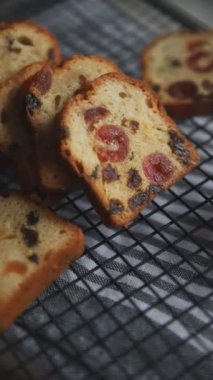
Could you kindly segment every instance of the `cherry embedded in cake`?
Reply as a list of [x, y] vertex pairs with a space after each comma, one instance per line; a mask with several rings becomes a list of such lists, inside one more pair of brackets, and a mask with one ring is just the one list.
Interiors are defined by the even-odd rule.
[[100, 213], [106, 223], [116, 226], [125, 226], [136, 217], [141, 210], [148, 205], [155, 196], [175, 183], [198, 163], [199, 157], [193, 146], [178, 129], [175, 124], [166, 114], [155, 95], [145, 83], [117, 73], [108, 73], [90, 83], [90, 88], [86, 93], [77, 95], [68, 100], [59, 118], [60, 127], [62, 131], [68, 131], [60, 142], [61, 154], [68, 163], [84, 181], [93, 205]]

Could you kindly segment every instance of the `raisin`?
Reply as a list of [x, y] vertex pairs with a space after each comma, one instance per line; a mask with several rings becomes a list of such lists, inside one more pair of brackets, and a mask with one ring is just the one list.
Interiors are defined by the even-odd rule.
[[91, 178], [96, 179], [98, 179], [100, 177], [99, 170], [100, 169], [99, 165], [96, 165], [91, 174]]
[[128, 95], [124, 92], [120, 92], [119, 95], [121, 98], [126, 98]]
[[39, 220], [39, 216], [36, 212], [32, 211], [30, 211], [26, 216], [28, 226], [29, 225], [33, 225], [37, 224]]
[[33, 253], [29, 256], [28, 257], [29, 261], [31, 261], [33, 263], [38, 264], [39, 263], [39, 259], [37, 253]]
[[134, 188], [133, 189], [138, 187], [138, 186], [142, 184], [142, 179], [140, 175], [139, 174], [138, 170], [137, 170], [133, 168], [131, 168], [128, 172], [127, 186], [130, 188]]
[[173, 67], [180, 67], [182, 65], [180, 61], [181, 60], [176, 59], [172, 59], [170, 62], [170, 66]]
[[130, 160], [132, 161], [134, 158], [134, 152], [131, 152], [129, 159]]
[[29, 111], [33, 111], [33, 110], [38, 108], [41, 107], [41, 103], [37, 97], [33, 94], [32, 93], [28, 93], [25, 98], [25, 102], [26, 106], [27, 107]]
[[59, 94], [55, 96], [55, 109], [57, 110], [59, 106], [61, 99], [61, 94], [60, 96]]
[[110, 164], [108, 164], [104, 167], [102, 171], [102, 175], [103, 181], [109, 183], [119, 179], [119, 176], [116, 168], [114, 167], [109, 163]]
[[160, 185], [155, 184], [151, 184], [149, 187], [149, 192], [152, 193], [159, 193], [163, 191], [163, 187]]
[[55, 51], [51, 48], [50, 48], [47, 53], [47, 55], [48, 59], [53, 60], [55, 59]]
[[139, 123], [138, 122], [134, 120], [130, 120], [129, 126], [130, 124], [130, 130], [131, 128], [132, 132], [136, 132], [139, 128]]
[[49, 67], [45, 67], [45, 68], [37, 73], [35, 77], [36, 85], [36, 86], [41, 94], [43, 95], [47, 93], [51, 86], [52, 82], [52, 74]]
[[25, 243], [26, 243], [26, 245], [30, 247], [35, 246], [38, 242], [38, 232], [32, 229], [22, 226], [21, 228], [21, 232]]
[[25, 274], [27, 270], [27, 266], [26, 264], [22, 262], [17, 260], [12, 260], [14, 261], [9, 261], [5, 266], [5, 273], [15, 273], [21, 275]]
[[114, 215], [117, 214], [122, 214], [122, 213], [124, 210], [124, 205], [120, 201], [115, 199], [111, 199], [109, 202], [109, 209], [110, 213]]
[[169, 141], [169, 145], [172, 151], [178, 158], [182, 163], [187, 164], [189, 159], [189, 153], [187, 149], [185, 147], [183, 138], [178, 135], [175, 131], [171, 130], [169, 132], [170, 139]]
[[148, 193], [146, 192], [140, 192], [138, 193], [137, 193], [128, 200], [128, 204], [130, 209], [133, 211], [134, 211], [139, 207], [140, 207], [147, 201], [148, 197]]

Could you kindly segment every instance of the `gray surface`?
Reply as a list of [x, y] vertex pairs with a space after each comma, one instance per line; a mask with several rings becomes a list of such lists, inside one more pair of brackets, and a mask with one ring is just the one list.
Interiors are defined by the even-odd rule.
[[[213, 378], [213, 365], [212, 356], [213, 348], [212, 323], [213, 307], [212, 286], [213, 282], [212, 257], [213, 253], [212, 238], [212, 204], [213, 184], [211, 180], [213, 148], [212, 144], [213, 118], [197, 118], [179, 123], [180, 127], [198, 147], [202, 158], [200, 166], [170, 190], [159, 196], [127, 230], [115, 230], [105, 227], [83, 193], [74, 193], [64, 199], [57, 209], [58, 213], [76, 222], [84, 228], [86, 235], [87, 250], [85, 255], [60, 277], [18, 320], [0, 339], [0, 378], [20, 380], [49, 378], [53, 380], [64, 379], [86, 380], [112, 379], [121, 380], [125, 379], [150, 380], [160, 379], [209, 380]], [[116, 61], [126, 73], [139, 77], [139, 56], [143, 47], [156, 36], [170, 30], [187, 27], [165, 13], [143, 1], [68, 0], [57, 2], [23, 2], [11, 2], [1, 6], [1, 14], [9, 18], [29, 17], [54, 31], [59, 39], [65, 56], [75, 53], [103, 54]], [[0, 187], [8, 179], [0, 176]]]
[[174, 7], [178, 10], [199, 22], [203, 24], [203, 26], [210, 27], [208, 28], [213, 28], [213, 1], [211, 0], [201, 0], [203, 1], [197, 0], [159, 0], [166, 4], [170, 7]]

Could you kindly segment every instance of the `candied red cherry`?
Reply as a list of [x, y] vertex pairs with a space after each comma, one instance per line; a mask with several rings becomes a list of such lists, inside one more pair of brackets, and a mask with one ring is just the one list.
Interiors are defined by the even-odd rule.
[[167, 91], [171, 97], [178, 98], [178, 99], [193, 98], [197, 95], [198, 91], [197, 85], [192, 81], [188, 80], [183, 80], [181, 81], [173, 82], [168, 86]]
[[174, 165], [172, 163], [168, 157], [163, 154], [159, 152], [155, 152], [157, 153], [152, 153], [147, 156], [144, 160], [142, 164], [143, 170], [145, 175], [152, 183], [156, 184], [160, 184], [170, 179], [175, 169]]
[[194, 54], [190, 55], [188, 59], [187, 60], [187, 64], [190, 69], [197, 72], [209, 72], [213, 70], [213, 56], [211, 52], [199, 51]]
[[95, 148], [98, 156], [101, 161], [121, 162], [124, 161], [128, 154], [129, 150], [129, 139], [122, 127], [115, 125], [104, 125], [96, 131], [95, 138]]

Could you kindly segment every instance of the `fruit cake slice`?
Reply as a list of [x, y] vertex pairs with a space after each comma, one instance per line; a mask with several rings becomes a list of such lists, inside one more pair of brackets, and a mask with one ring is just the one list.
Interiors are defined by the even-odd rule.
[[49, 211], [17, 193], [12, 193], [5, 198], [0, 195], [0, 306], [0, 331], [6, 329], [15, 319], [60, 273], [63, 270], [68, 266], [71, 261], [77, 258], [83, 253], [84, 247], [84, 241], [83, 234], [80, 228], [60, 218]]
[[142, 65], [144, 77], [151, 85], [170, 114], [177, 117], [190, 117], [196, 115], [213, 115], [213, 30], [209, 31], [197, 33], [193, 32], [173, 32], [156, 39], [142, 52]]
[[8, 159], [15, 170], [18, 179], [25, 190], [33, 190], [36, 186], [36, 182], [34, 158], [32, 140], [28, 130], [26, 127], [24, 117], [24, 109], [20, 92], [23, 82], [27, 80], [43, 67], [43, 63], [35, 63], [21, 70], [19, 73], [8, 80], [3, 82], [0, 86], [0, 153], [4, 155]]
[[58, 43], [53, 35], [47, 30], [30, 21], [18, 21], [20, 22], [3, 23], [0, 29], [0, 83], [6, 80], [31, 63], [48, 60], [57, 64], [61, 59], [61, 55]]
[[62, 190], [69, 190], [70, 186], [70, 178], [73, 178], [68, 170], [62, 165], [59, 154], [57, 154], [57, 140], [56, 136], [57, 132], [57, 122], [55, 122], [56, 114], [61, 110], [66, 99], [87, 86], [88, 81], [92, 80], [103, 74], [114, 71], [120, 71], [116, 65], [104, 57], [92, 56], [76, 55], [64, 61], [60, 67], [53, 69], [48, 66], [44, 67], [31, 81], [28, 87], [26, 95], [26, 107], [27, 115], [33, 130], [36, 152], [37, 165], [40, 188], [44, 190], [56, 192]]
[[94, 205], [102, 214], [107, 223], [117, 226], [125, 226], [161, 191], [168, 188], [194, 167], [199, 162], [199, 156], [193, 146], [179, 130], [174, 123], [166, 114], [155, 95], [145, 83], [130, 78], [120, 74], [111, 73], [102, 76], [90, 84], [91, 89], [84, 94], [80, 94], [68, 100], [60, 116], [61, 140], [61, 154], [76, 172], [86, 183]]

